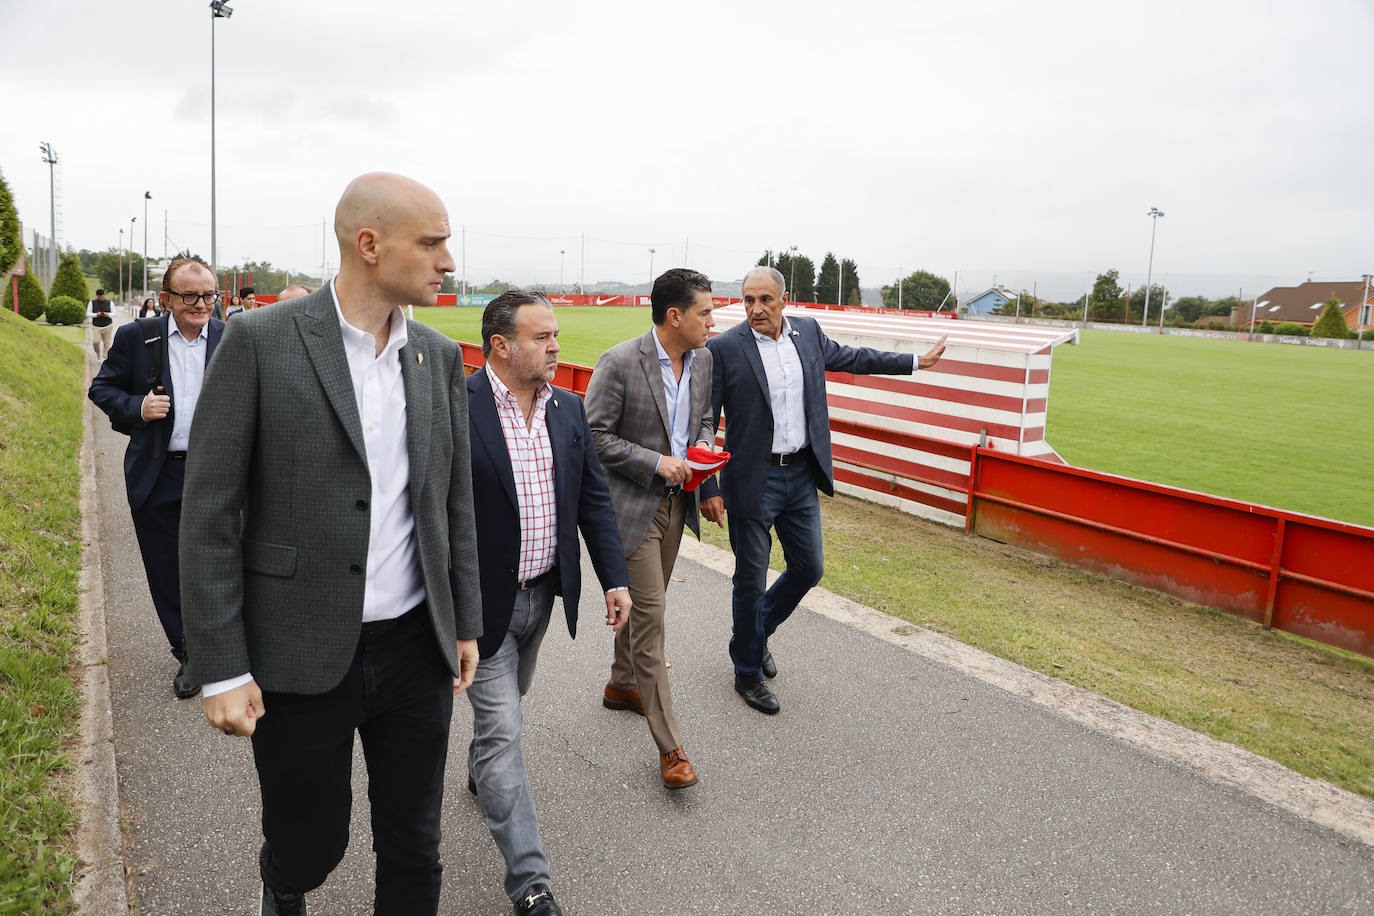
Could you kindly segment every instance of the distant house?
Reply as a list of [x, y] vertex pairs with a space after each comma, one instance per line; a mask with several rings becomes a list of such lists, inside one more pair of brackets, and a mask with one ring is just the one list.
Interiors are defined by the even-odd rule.
[[1326, 301], [1333, 296], [1338, 300], [1347, 325], [1352, 331], [1374, 325], [1374, 317], [1371, 313], [1374, 302], [1374, 283], [1369, 286], [1369, 299], [1365, 300], [1366, 285], [1362, 279], [1355, 281], [1310, 281], [1294, 286], [1273, 288], [1259, 296], [1254, 303], [1246, 303], [1232, 311], [1232, 321], [1242, 329], [1248, 330], [1253, 316], [1256, 326], [1266, 320], [1276, 324], [1283, 322], [1297, 323], [1310, 328], [1325, 307]]
[[970, 315], [988, 315], [1006, 304], [1016, 302], [1017, 292], [1004, 288], [993, 287], [962, 303]]

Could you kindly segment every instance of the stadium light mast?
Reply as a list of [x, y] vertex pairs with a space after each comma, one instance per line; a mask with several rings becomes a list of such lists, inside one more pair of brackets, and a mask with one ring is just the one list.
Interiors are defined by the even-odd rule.
[[[134, 230], [137, 217], [130, 217], [130, 228], [129, 237], [130, 243], [129, 247], [130, 253], [129, 262], [130, 266], [128, 279], [129, 295], [131, 298], [133, 285], [132, 258], [132, 247], [134, 243]], [[121, 297], [124, 297], [124, 291], [121, 289]]]
[[230, 19], [233, 9], [223, 0], [211, 0], [209, 5], [211, 12], [211, 136], [211, 244], [210, 259], [212, 272], [217, 273], [217, 220], [216, 197], [216, 142], [215, 119], [215, 21], [220, 18]]
[[50, 142], [44, 141], [39, 144], [42, 155], [42, 161], [50, 166], [50, 230], [49, 263], [50, 267], [49, 278], [49, 285], [55, 278], [57, 267], [57, 252], [55, 196], [55, 166], [59, 159]]
[[1155, 207], [1151, 207], [1148, 215], [1152, 220], [1151, 242], [1147, 273], [1146, 295], [1143, 310], [1142, 327], [1146, 327], [1148, 322], [1148, 313], [1151, 288], [1153, 254], [1155, 242], [1155, 235], [1158, 219], [1164, 216], [1164, 212]]
[[142, 298], [147, 299], [148, 279], [148, 219], [147, 215], [148, 201], [152, 199], [150, 191], [145, 191], [144, 199], [145, 223], [143, 238], [143, 271]]
[[798, 246], [792, 245], [789, 246], [790, 256], [790, 268], [789, 287], [788, 292], [793, 298], [795, 302], [795, 270]]
[[559, 283], [560, 289], [560, 294], [566, 295], [566, 287], [564, 283], [564, 270], [566, 249], [560, 249], [560, 279]]
[[656, 249], [651, 247], [648, 250], [650, 256], [649, 259], [649, 281], [650, 289], [652, 292], [652, 288], [654, 280], [654, 271], [653, 266]]

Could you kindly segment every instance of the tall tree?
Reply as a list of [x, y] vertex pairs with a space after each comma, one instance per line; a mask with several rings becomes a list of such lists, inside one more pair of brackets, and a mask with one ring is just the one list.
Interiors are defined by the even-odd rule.
[[20, 224], [11, 193], [2, 172], [0, 174], [0, 276], [7, 275], [18, 261], [23, 251]]
[[771, 254], [767, 252], [760, 256], [755, 266], [768, 266], [769, 262], [783, 275], [789, 288], [786, 292], [786, 297], [789, 301], [806, 302], [816, 301], [814, 264], [809, 257], [798, 254], [794, 256], [790, 250], [783, 249], [780, 254]]
[[1201, 296], [1187, 296], [1179, 299], [1173, 303], [1166, 314], [1167, 319], [1175, 319], [1187, 323], [1192, 323], [1197, 321], [1211, 305], [1211, 300]]
[[[111, 247], [97, 256], [91, 271], [99, 280], [103, 288], [110, 290], [119, 290], [122, 282], [124, 290], [141, 291], [143, 272], [143, 260], [141, 255], [135, 254], [132, 260], [132, 272], [128, 256], [121, 253], [117, 248]], [[150, 286], [161, 279], [156, 276], [149, 276]]]
[[842, 259], [841, 266], [843, 281], [840, 295], [845, 300], [843, 304], [848, 305], [862, 305], [862, 297], [856, 263], [848, 259]]
[[1094, 283], [1092, 294], [1092, 318], [1119, 318], [1124, 304], [1123, 293], [1119, 283], [1119, 270], [1110, 268], [1106, 273], [1099, 274]]
[[[928, 271], [918, 270], [902, 278], [900, 285], [900, 308], [907, 309], [934, 311], [945, 301], [950, 289], [950, 284], [948, 280]], [[899, 308], [898, 284], [893, 284], [880, 288], [884, 307], [891, 308]]]
[[84, 304], [92, 298], [87, 282], [81, 270], [78, 256], [75, 252], [69, 251], [62, 255], [56, 275], [50, 287], [48, 296], [49, 300], [60, 295], [66, 295]]
[[816, 303], [837, 304], [839, 293], [840, 266], [833, 253], [827, 252], [822, 262], [816, 285]]
[[1313, 325], [1310, 336], [1316, 338], [1350, 339], [1353, 335], [1346, 323], [1340, 308], [1341, 304], [1338, 297], [1333, 295], [1325, 301], [1325, 307]]

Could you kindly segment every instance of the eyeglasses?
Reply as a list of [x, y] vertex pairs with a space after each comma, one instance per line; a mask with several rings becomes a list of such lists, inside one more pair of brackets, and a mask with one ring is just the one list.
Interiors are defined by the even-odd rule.
[[179, 296], [185, 305], [192, 306], [201, 300], [212, 306], [220, 300], [221, 296], [218, 291], [206, 293], [184, 292], [168, 291], [170, 295]]

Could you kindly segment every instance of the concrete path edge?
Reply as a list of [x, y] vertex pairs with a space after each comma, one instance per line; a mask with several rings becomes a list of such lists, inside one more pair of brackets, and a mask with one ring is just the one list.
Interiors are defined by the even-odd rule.
[[[81, 639], [76, 670], [83, 696], [73, 794], [79, 811], [76, 839], [77, 870], [74, 898], [79, 913], [105, 916], [129, 911], [114, 741], [107, 645], [99, 506], [96, 491], [96, 467], [93, 423], [102, 415], [83, 397], [85, 408], [79, 464], [82, 481], [80, 489], [82, 562], [79, 578], [79, 615]], [[87, 385], [93, 372], [89, 355], [85, 377]]]
[[[1298, 773], [1274, 761], [1021, 666], [819, 588], [811, 589], [802, 606], [1026, 699], [1042, 707], [1161, 758], [1199, 772], [1212, 781], [1234, 787], [1280, 809], [1313, 822], [1363, 844], [1374, 847], [1374, 800]], [[679, 554], [726, 576], [734, 575], [733, 554], [684, 537]]]

